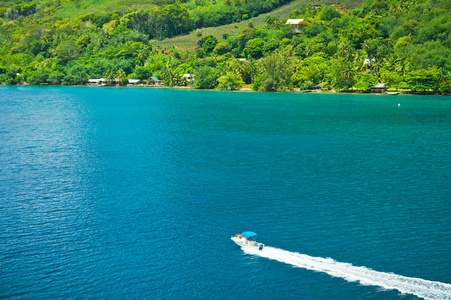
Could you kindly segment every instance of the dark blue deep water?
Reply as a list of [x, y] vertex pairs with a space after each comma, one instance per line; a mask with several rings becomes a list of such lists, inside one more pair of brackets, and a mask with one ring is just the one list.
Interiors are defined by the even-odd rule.
[[[127, 88], [52, 87], [0, 87], [0, 298], [17, 299], [403, 299], [451, 299], [451, 97], [253, 93]], [[243, 230], [254, 230], [268, 247], [267, 257], [243, 251], [230, 240], [231, 236]], [[393, 289], [380, 283], [380, 279], [402, 287]]]

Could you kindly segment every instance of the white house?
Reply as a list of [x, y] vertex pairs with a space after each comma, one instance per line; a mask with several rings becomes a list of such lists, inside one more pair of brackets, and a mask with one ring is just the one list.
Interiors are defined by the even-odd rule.
[[106, 81], [105, 80], [104, 78], [103, 78], [99, 78], [101, 79], [89, 79], [88, 82], [90, 83], [97, 84], [101, 84]]
[[371, 92], [374, 93], [382, 93], [386, 92], [386, 84], [384, 83], [379, 83], [376, 85], [371, 87]]
[[128, 79], [129, 84], [137, 84], [141, 82], [141, 80], [139, 79]]
[[286, 25], [299, 25], [305, 20], [303, 19], [288, 19], [286, 23]]
[[365, 60], [364, 58], [364, 63], [362, 63], [366, 66], [371, 66], [375, 61], [375, 59], [371, 59], [371, 60], [367, 58]]

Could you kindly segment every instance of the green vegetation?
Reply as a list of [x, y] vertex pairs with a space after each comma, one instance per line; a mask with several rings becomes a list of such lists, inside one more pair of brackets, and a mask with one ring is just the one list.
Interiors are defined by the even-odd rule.
[[[231, 90], [244, 86], [261, 91], [286, 91], [292, 89], [308, 90], [316, 86], [343, 91], [357, 90], [366, 91], [383, 81], [389, 89], [447, 93], [451, 93], [451, 0], [365, 0], [360, 7], [356, 1], [346, 1], [348, 8], [338, 5], [312, 5], [303, 0], [298, 0], [268, 13], [289, 1], [283, 0], [193, 0], [184, 1], [164, 0], [128, 1], [122, 0], [83, 1], [63, 0], [20, 1], [3, 1], [0, 6], [0, 84], [53, 84], [72, 85], [85, 84], [89, 78], [105, 78], [107, 84], [125, 85], [128, 78], [145, 80], [154, 75], [170, 86], [192, 84], [194, 88], [205, 89], [215, 88]], [[189, 36], [191, 42], [185, 48], [164, 45]], [[286, 18], [305, 19], [299, 26], [285, 24]], [[182, 74], [194, 74], [194, 81], [188, 81]]]
[[[240, 29], [246, 26], [250, 22], [256, 26], [260, 27], [266, 24], [265, 19], [269, 16], [282, 20], [288, 18], [291, 12], [305, 4], [312, 2], [311, 0], [294, 0], [268, 13], [265, 13], [249, 19], [244, 19], [240, 22], [214, 27], [201, 28], [200, 32], [204, 35], [212, 35], [218, 39], [222, 38], [224, 33], [231, 35], [239, 33]], [[198, 35], [197, 31], [194, 31], [186, 35], [183, 35], [168, 39], [160, 40], [154, 40], [153, 44], [160, 47], [170, 47], [174, 45], [181, 49], [189, 49], [195, 47]], [[348, 8], [357, 8], [362, 6], [362, 0], [341, 0], [340, 2], [345, 4]], [[314, 2], [318, 4], [326, 4], [335, 3], [334, 0], [322, 0]]]

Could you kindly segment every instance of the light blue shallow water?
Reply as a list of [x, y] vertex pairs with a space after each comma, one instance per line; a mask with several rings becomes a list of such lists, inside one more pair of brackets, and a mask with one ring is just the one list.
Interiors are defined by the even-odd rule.
[[[21, 299], [85, 298], [108, 299], [178, 298], [215, 299], [241, 299], [245, 297], [268, 299], [417, 299], [428, 290], [431, 298], [451, 299], [451, 99], [446, 97], [334, 95], [213, 92], [159, 89], [59, 87], [0, 87], [0, 298]], [[244, 252], [230, 240], [230, 236], [244, 230], [256, 231], [269, 250], [265, 255]], [[394, 274], [419, 280], [399, 279]], [[389, 287], [398, 282], [402, 288]], [[378, 277], [388, 282], [386, 287]]]

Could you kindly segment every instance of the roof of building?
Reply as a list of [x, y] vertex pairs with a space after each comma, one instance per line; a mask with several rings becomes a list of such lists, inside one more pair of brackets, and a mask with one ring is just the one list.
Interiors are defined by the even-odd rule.
[[89, 79], [88, 82], [91, 83], [96, 83], [103, 82], [106, 80], [103, 78], [99, 78], [101, 79]]
[[365, 59], [364, 60], [363, 64], [366, 65], [370, 65], [375, 62], [375, 59], [371, 59], [371, 60], [367, 58]]
[[378, 83], [377, 85], [370, 87], [373, 88], [377, 88], [375, 89], [380, 88], [385, 88], [386, 84], [384, 83]]
[[160, 80], [155, 76], [151, 76], [150, 78], [154, 81], [162, 81]]
[[128, 82], [133, 84], [134, 83], [138, 83], [142, 80], [138, 79], [128, 79]]
[[301, 24], [304, 20], [305, 19], [288, 19], [286, 23], [286, 24], [297, 25]]

